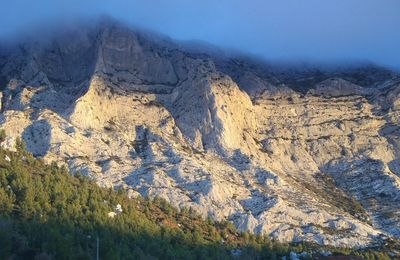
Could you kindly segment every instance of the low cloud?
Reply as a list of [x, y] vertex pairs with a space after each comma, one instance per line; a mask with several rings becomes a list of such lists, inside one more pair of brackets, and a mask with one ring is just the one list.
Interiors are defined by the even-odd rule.
[[224, 47], [235, 49], [275, 60], [303, 60], [321, 62], [334, 62], [344, 60], [365, 60], [392, 67], [400, 68], [400, 34], [397, 29], [400, 22], [400, 0], [348, 0], [344, 1], [294, 0], [271, 1], [265, 0], [222, 0], [218, 1], [204, 0], [200, 1], [172, 0], [165, 1], [161, 0], [118, 0], [114, 1], [94, 0], [80, 1], [76, 0], [64, 1], [42, 0], [34, 1], [24, 0], [2, 2], [2, 16], [0, 16], [0, 37], [9, 38], [30, 30], [33, 25], [54, 25], [58, 21], [73, 21], [77, 19], [89, 20], [102, 14], [109, 15], [128, 23], [160, 32], [181, 40], [198, 40]]

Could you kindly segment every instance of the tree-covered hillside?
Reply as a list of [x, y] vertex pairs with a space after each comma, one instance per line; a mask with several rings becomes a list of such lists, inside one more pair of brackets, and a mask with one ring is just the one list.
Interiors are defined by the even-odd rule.
[[[161, 199], [150, 200], [142, 198], [129, 199], [124, 191], [116, 191], [100, 187], [86, 177], [70, 175], [65, 167], [59, 167], [55, 164], [47, 165], [41, 160], [35, 158], [29, 153], [25, 151], [23, 142], [17, 141], [17, 153], [0, 148], [0, 259], [96, 259], [98, 238], [100, 259], [223, 259], [227, 258], [254, 259], [277, 259], [292, 252], [315, 251], [317, 247], [303, 244], [287, 245], [272, 241], [266, 237], [253, 235], [248, 233], [240, 233], [228, 222], [221, 223], [202, 219], [190, 210], [177, 210]], [[350, 250], [336, 249], [342, 253], [358, 255], [362, 254], [371, 259], [385, 259], [386, 254], [378, 251], [353, 252]]]

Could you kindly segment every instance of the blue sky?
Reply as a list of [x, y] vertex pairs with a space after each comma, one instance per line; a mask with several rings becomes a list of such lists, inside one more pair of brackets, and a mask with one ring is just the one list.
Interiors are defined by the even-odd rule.
[[217, 45], [237, 49], [271, 59], [300, 60], [330, 62], [360, 60], [367, 60], [389, 66], [400, 68], [400, 0], [278, 0], [274, 1], [264, 0], [115, 0], [35, 0], [0, 0], [2, 12], [0, 19], [0, 37], [8, 37], [30, 28], [35, 24], [53, 24], [57, 21], [73, 20], [79, 17], [94, 17], [100, 14], [107, 14], [129, 23], [161, 32], [174, 38], [187, 40], [194, 39], [205, 41]]

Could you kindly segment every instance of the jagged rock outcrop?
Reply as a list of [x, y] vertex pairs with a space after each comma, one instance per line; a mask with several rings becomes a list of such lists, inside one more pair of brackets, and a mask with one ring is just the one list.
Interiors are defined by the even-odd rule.
[[242, 148], [245, 148], [246, 155], [250, 153], [249, 149], [250, 141], [254, 143], [250, 134], [256, 129], [254, 114], [252, 110], [252, 103], [248, 95], [239, 89], [239, 87], [227, 76], [211, 73], [201, 76], [201, 72], [189, 76], [187, 81], [174, 91], [174, 97], [171, 101], [168, 107], [175, 117], [178, 127], [179, 127], [195, 149], [204, 150], [213, 150], [222, 154], [227, 154], [231, 151]]
[[128, 28], [115, 22], [107, 22], [97, 26], [64, 33], [45, 41], [19, 44], [0, 51], [0, 78], [2, 98], [1, 126], [9, 137], [1, 144], [11, 148], [16, 137], [21, 136], [32, 153], [45, 159], [67, 164], [70, 169], [89, 175], [101, 185], [129, 189], [132, 196], [161, 196], [177, 207], [191, 207], [205, 216], [233, 221], [240, 229], [267, 234], [283, 241], [311, 241], [328, 245], [358, 247], [379, 243], [387, 236], [400, 238], [400, 174], [399, 151], [400, 85], [396, 73], [380, 68], [352, 68], [348, 70], [286, 70], [243, 58], [233, 58], [202, 53], [163, 37]]

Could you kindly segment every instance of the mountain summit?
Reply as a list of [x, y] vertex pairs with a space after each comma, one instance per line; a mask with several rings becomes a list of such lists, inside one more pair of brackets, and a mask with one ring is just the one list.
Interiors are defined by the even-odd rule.
[[378, 244], [388, 237], [400, 238], [400, 77], [396, 72], [372, 65], [327, 68], [278, 66], [241, 55], [226, 55], [216, 50], [207, 50], [108, 20], [94, 26], [62, 30], [49, 39], [41, 40], [32, 39], [5, 45], [0, 51], [1, 123], [8, 137], [1, 145], [12, 149], [16, 137], [22, 137], [29, 151], [48, 162], [66, 163], [71, 171], [84, 173], [97, 181], [98, 185], [127, 189], [131, 196], [161, 197], [179, 208], [186, 207], [217, 220], [231, 220], [239, 229], [269, 235], [281, 241], [308, 241], [335, 246], [360, 247]]

